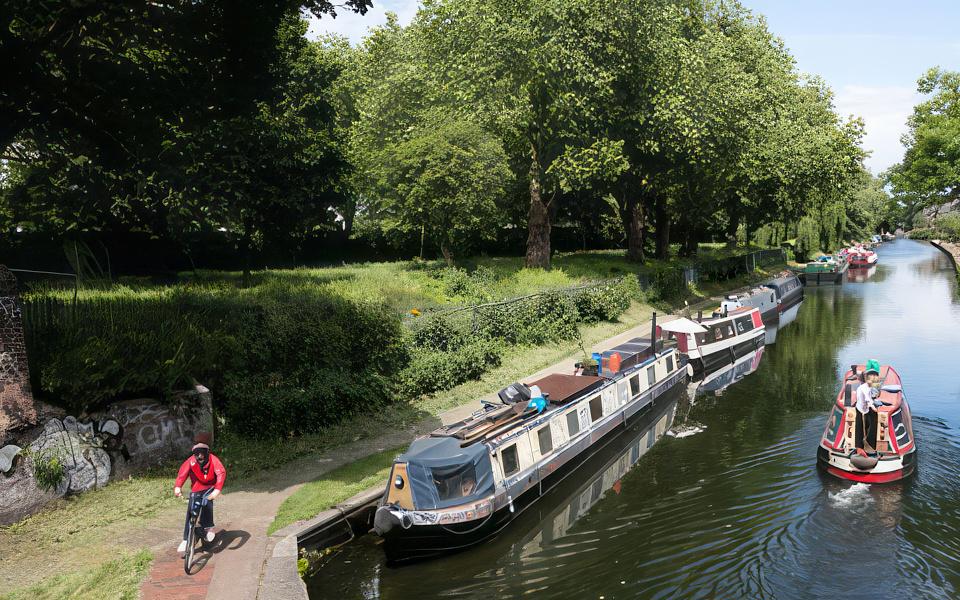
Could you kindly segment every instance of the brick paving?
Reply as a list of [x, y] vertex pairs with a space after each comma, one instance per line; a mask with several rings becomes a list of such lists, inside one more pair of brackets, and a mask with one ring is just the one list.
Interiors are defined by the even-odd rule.
[[201, 553], [197, 560], [198, 562], [193, 568], [195, 574], [188, 576], [184, 573], [182, 556], [173, 547], [164, 551], [156, 553], [149, 575], [142, 585], [141, 590], [141, 600], [204, 600], [207, 595], [207, 590], [213, 575], [216, 563], [216, 554]]

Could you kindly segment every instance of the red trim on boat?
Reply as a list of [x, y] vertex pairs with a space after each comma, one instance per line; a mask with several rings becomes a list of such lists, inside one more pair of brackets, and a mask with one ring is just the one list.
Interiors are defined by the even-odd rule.
[[828, 466], [827, 471], [834, 476], [859, 482], [870, 483], [884, 483], [898, 480], [904, 477], [903, 469], [899, 469], [895, 471], [884, 473], [866, 473], [862, 474], [847, 471], [832, 466]]
[[762, 319], [760, 314], [758, 310], [753, 310], [755, 311], [751, 314], [754, 328], [762, 327], [763, 325]]

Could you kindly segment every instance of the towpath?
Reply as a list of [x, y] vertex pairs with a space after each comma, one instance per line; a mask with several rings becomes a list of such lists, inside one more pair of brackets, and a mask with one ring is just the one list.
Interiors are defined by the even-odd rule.
[[[137, 537], [150, 540], [156, 557], [142, 589], [144, 600], [165, 598], [242, 600], [257, 598], [266, 561], [279, 538], [267, 536], [267, 530], [282, 502], [306, 482], [313, 480], [341, 466], [379, 452], [406, 444], [415, 437], [433, 430], [440, 423], [450, 423], [464, 418], [479, 407], [479, 398], [468, 403], [446, 410], [435, 418], [428, 418], [405, 429], [392, 431], [377, 437], [359, 440], [339, 448], [300, 459], [264, 476], [261, 480], [240, 490], [226, 492], [217, 502], [217, 522], [221, 531], [211, 559], [198, 573], [190, 577], [183, 576], [182, 559], [174, 551], [182, 532], [182, 521], [167, 515], [164, 526], [150, 529], [146, 536]], [[595, 345], [594, 350], [606, 349], [635, 337], [648, 335], [652, 324], [648, 321]], [[580, 355], [576, 353], [524, 379], [531, 380], [553, 373], [571, 373]], [[661, 316], [665, 320], [675, 317]]]

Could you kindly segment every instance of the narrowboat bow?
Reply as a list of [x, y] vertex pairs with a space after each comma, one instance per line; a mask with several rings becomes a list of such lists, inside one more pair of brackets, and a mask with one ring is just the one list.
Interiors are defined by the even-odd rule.
[[[912, 474], [916, 465], [916, 451], [909, 408], [903, 393], [900, 376], [891, 366], [880, 366], [880, 376], [876, 426], [870, 432], [856, 407], [857, 389], [863, 381], [860, 375], [864, 369], [863, 365], [854, 365], [844, 376], [835, 404], [828, 418], [818, 449], [818, 465], [831, 475], [859, 482], [881, 483], [899, 480]], [[859, 447], [864, 454], [856, 452]]]

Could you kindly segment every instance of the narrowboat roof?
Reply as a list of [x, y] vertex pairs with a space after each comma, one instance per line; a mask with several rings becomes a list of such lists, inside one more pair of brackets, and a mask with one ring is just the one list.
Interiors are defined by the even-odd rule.
[[661, 329], [678, 333], [689, 333], [687, 334], [704, 333], [708, 330], [700, 324], [689, 319], [681, 317], [672, 321], [662, 324]]
[[551, 404], [561, 404], [595, 389], [602, 387], [605, 379], [601, 377], [555, 373], [529, 383], [530, 386], [537, 385], [546, 396]]
[[780, 287], [788, 282], [793, 281], [798, 279], [796, 275], [792, 275], [790, 276], [780, 277], [769, 280], [761, 284], [766, 287], [769, 286], [773, 286]]

